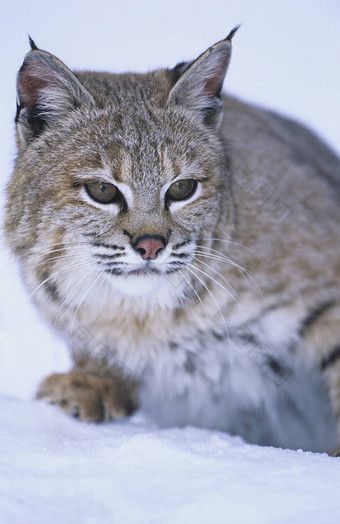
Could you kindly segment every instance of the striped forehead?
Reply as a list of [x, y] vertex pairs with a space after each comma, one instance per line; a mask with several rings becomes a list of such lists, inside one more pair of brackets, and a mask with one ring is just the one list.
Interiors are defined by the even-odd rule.
[[162, 187], [166, 183], [177, 177], [181, 171], [180, 161], [169, 150], [167, 146], [163, 147], [159, 144], [149, 142], [145, 147], [139, 147], [137, 152], [135, 148], [121, 148], [119, 158], [116, 157], [114, 162], [105, 163], [105, 171], [107, 175], [111, 176], [113, 182], [128, 184], [133, 189], [141, 190], [146, 189], [150, 190], [151, 187], [156, 186]]

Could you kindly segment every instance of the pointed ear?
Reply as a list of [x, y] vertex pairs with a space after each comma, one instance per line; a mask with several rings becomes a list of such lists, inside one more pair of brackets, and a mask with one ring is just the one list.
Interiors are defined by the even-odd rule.
[[18, 74], [17, 85], [18, 102], [16, 119], [19, 129], [19, 136], [27, 143], [41, 134], [46, 126], [56, 125], [59, 121], [73, 110], [84, 104], [94, 105], [94, 101], [91, 95], [82, 85], [73, 73], [56, 57], [44, 51], [40, 50], [35, 45], [26, 56]]
[[176, 82], [169, 94], [168, 101], [168, 106], [175, 105], [182, 106], [197, 114], [203, 121], [206, 125], [217, 128], [219, 124], [222, 105], [221, 98], [221, 92], [225, 75], [230, 61], [231, 53], [231, 41], [238, 28], [237, 26], [231, 32], [226, 39], [219, 42], [211, 47], [201, 55], [193, 62], [180, 64], [173, 69], [173, 77]]

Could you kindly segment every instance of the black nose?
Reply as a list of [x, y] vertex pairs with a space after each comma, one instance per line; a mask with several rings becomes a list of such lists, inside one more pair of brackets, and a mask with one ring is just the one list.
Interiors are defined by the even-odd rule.
[[164, 237], [156, 235], [144, 235], [139, 237], [133, 247], [141, 255], [144, 260], [150, 259], [152, 260], [156, 259], [159, 253], [165, 248], [166, 242]]

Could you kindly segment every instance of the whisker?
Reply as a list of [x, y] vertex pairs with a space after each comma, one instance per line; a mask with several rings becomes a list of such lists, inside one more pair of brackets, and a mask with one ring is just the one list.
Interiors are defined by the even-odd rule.
[[194, 267], [194, 269], [195, 269], [206, 276], [219, 287], [225, 291], [234, 301], [235, 299], [235, 298], [229, 290], [221, 284], [213, 277], [206, 272], [196, 267], [191, 264], [189, 264], [190, 267]]
[[219, 305], [216, 300], [211, 291], [203, 281], [200, 277], [195, 274], [194, 269], [200, 271], [200, 270], [191, 264], [188, 265], [190, 266], [188, 269], [197, 279], [199, 281], [209, 294], [210, 295], [218, 310], [222, 320], [226, 327], [227, 327], [227, 324]]
[[[195, 254], [199, 257], [206, 258], [213, 260], [215, 260], [231, 265], [232, 267], [236, 267], [241, 273], [243, 277], [243, 279], [245, 275], [249, 277], [250, 280], [252, 280], [252, 276], [250, 275], [248, 271], [243, 268], [234, 265], [230, 259], [223, 258], [217, 255], [204, 252], [203, 252], [196, 250]], [[256, 286], [255, 282], [254, 283]]]
[[204, 248], [204, 249], [216, 252], [218, 254], [202, 252], [197, 249], [195, 253], [199, 256], [213, 259], [222, 261], [229, 264], [239, 270], [244, 277], [245, 275], [249, 278], [256, 288], [261, 295], [264, 296], [262, 292], [251, 273], [247, 270], [219, 251], [214, 249], [203, 246], [197, 246], [201, 249]]
[[[73, 248], [74, 249], [70, 250], [66, 251], [65, 248], [58, 248], [60, 249], [55, 249], [44, 252], [38, 251], [36, 252], [35, 256], [30, 255], [29, 257], [29, 261], [35, 263], [35, 261], [41, 260], [41, 264], [47, 261], [44, 257], [53, 255], [58, 255], [56, 254], [61, 253], [60, 257], [59, 258], [62, 259], [62, 253], [65, 252], [63, 256], [73, 256], [77, 254], [80, 254], [84, 251]], [[57, 256], [55, 257], [58, 258]]]
[[[72, 346], [72, 342], [73, 328], [75, 320], [75, 316], [73, 320], [72, 322], [71, 335], [70, 333], [69, 339], [71, 343], [71, 358], [73, 359], [73, 363], [75, 368], [79, 368], [78, 367], [76, 360], [75, 360], [73, 351], [74, 349]], [[104, 278], [102, 278], [102, 280], [100, 284], [95, 290], [95, 294], [98, 295], [104, 283], [108, 281]], [[102, 270], [98, 277], [99, 278], [103, 276], [105, 272], [106, 271]], [[94, 285], [97, 279], [96, 279], [92, 285]], [[78, 313], [76, 311], [75, 315]]]
[[[78, 305], [74, 314], [73, 319], [71, 324], [70, 335], [70, 339], [72, 339], [73, 333], [74, 324], [76, 319], [76, 317], [81, 306], [84, 302], [86, 297], [89, 293], [98, 280], [98, 279], [102, 277], [104, 271], [101, 271], [89, 287], [86, 292], [83, 296]], [[87, 277], [90, 273], [91, 275], [91, 270], [86, 276]]]
[[93, 267], [89, 272], [84, 275], [72, 288], [70, 291], [63, 300], [60, 306], [56, 317], [54, 323], [55, 326], [57, 322], [62, 309], [72, 295], [79, 286], [91, 273], [94, 269]]
[[248, 251], [260, 259], [261, 257], [262, 259], [261, 255], [259, 255], [252, 249], [240, 243], [236, 242], [232, 240], [219, 238], [217, 237], [201, 237], [203, 238], [199, 238], [196, 240], [211, 241], [209, 240], [215, 241], [226, 242], [235, 245], [244, 249]]
[[[206, 308], [201, 298], [198, 293], [195, 289], [191, 282], [189, 280], [184, 274], [183, 271], [179, 270], [179, 272], [192, 290], [198, 299], [202, 307], [204, 312], [209, 326], [210, 332], [211, 334], [212, 332], [212, 327], [211, 322], [208, 315]], [[190, 271], [189, 267], [188, 270]]]
[[74, 241], [70, 242], [66, 241], [62, 241], [46, 245], [46, 249], [45, 251], [40, 247], [39, 246], [35, 246], [29, 249], [29, 253], [48, 254], [51, 250], [52, 247], [60, 248], [60, 250], [64, 250], [65, 247], [75, 247], [87, 245], [91, 245], [91, 242], [85, 241]]
[[38, 267], [51, 262], [57, 261], [61, 261], [74, 260], [74, 258], [75, 254], [69, 254], [67, 255], [63, 255], [57, 256], [42, 260], [43, 261], [34, 264], [36, 268], [37, 267]]
[[[204, 252], [205, 251], [196, 250], [194, 254], [199, 255], [203, 257], [209, 258], [213, 260], [216, 260], [227, 263], [230, 263], [229, 260], [224, 257], [215, 254]], [[232, 265], [231, 263], [230, 265]]]
[[48, 282], [53, 279], [58, 275], [65, 273], [72, 270], [72, 269], [79, 268], [87, 267], [89, 264], [89, 262], [83, 263], [75, 262], [77, 263], [70, 264], [70, 265], [60, 269], [60, 270], [56, 271], [42, 282], [34, 289], [30, 295], [31, 299], [33, 297], [40, 288]]
[[[233, 295], [227, 290], [215, 279], [212, 276], [196, 267], [195, 268], [195, 269], [201, 272], [214, 282], [231, 296], [239, 307], [242, 312], [245, 316], [246, 320], [246, 322], [251, 329], [251, 323], [247, 317], [247, 313], [240, 301], [238, 299], [237, 294], [233, 288], [232, 289], [236, 296]], [[213, 269], [208, 264], [204, 264], [211, 269]], [[224, 280], [225, 280], [221, 274], [219, 274], [220, 277]], [[201, 263], [203, 263], [199, 260], [195, 259], [196, 260]], [[228, 332], [228, 338], [229, 336], [229, 330]]]
[[198, 262], [211, 270], [219, 276], [226, 284], [230, 290], [230, 296], [236, 301], [234, 302], [238, 302], [237, 295], [237, 294], [235, 290], [227, 280], [228, 279], [224, 278], [222, 274], [217, 270], [208, 264], [199, 259], [195, 257], [194, 259], [197, 263]]
[[[69, 250], [63, 254], [58, 255], [58, 253], [62, 253], [66, 249], [56, 249], [49, 252], [50, 253], [36, 255], [35, 258], [31, 256], [29, 260], [35, 264], [35, 266], [43, 265], [45, 263], [52, 262], [56, 260], [62, 260], [73, 259], [75, 255], [82, 254], [84, 251], [75, 249]], [[93, 256], [99, 259], [114, 259], [123, 257], [125, 255], [122, 253], [116, 253], [108, 254], [96, 253], [92, 253]], [[43, 258], [48, 255], [56, 255], [55, 257]], [[34, 262], [38, 260], [41, 262]]]
[[247, 274], [247, 270], [232, 260], [225, 254], [218, 250], [205, 246], [198, 245], [197, 247], [200, 249], [203, 249], [211, 251], [221, 257], [232, 265], [240, 270], [246, 272]]

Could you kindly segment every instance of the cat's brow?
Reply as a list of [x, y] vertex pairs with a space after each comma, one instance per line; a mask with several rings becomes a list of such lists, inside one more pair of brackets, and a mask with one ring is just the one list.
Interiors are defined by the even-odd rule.
[[75, 173], [74, 178], [79, 181], [85, 182], [94, 180], [105, 181], [108, 183], [114, 183], [118, 184], [120, 180], [116, 179], [111, 172], [110, 175], [109, 175], [107, 170], [93, 170], [85, 169], [83, 170], [78, 171], [80, 172]]
[[202, 168], [199, 164], [198, 162], [193, 162], [193, 163], [189, 165], [185, 165], [185, 164], [182, 166], [180, 174], [178, 174], [178, 170], [176, 170], [172, 174], [171, 181], [175, 181], [177, 179], [187, 179], [194, 178], [199, 181], [203, 182], [208, 180], [209, 178], [206, 173], [202, 174]]

